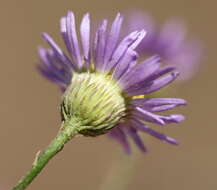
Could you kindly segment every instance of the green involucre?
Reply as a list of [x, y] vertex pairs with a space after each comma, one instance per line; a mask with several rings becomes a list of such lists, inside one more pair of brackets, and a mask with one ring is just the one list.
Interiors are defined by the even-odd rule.
[[124, 96], [122, 95], [122, 91], [120, 86], [117, 82], [112, 79], [110, 75], [99, 73], [73, 73], [72, 81], [65, 93], [63, 97], [61, 110], [62, 114], [62, 120], [70, 122], [70, 120], [80, 123], [79, 133], [88, 136], [94, 136], [98, 135], [103, 134], [108, 130], [115, 126], [126, 114], [126, 105]]

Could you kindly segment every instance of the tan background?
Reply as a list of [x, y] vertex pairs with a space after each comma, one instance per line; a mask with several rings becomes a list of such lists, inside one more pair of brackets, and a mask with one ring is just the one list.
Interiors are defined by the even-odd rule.
[[[182, 143], [178, 149], [162, 143], [152, 138], [147, 138], [150, 154], [143, 155], [137, 151], [130, 157], [125, 156], [122, 164], [127, 163], [126, 167], [130, 170], [134, 159], [138, 160], [135, 171], [131, 170], [133, 176], [127, 176], [126, 171], [120, 171], [116, 168], [115, 174], [116, 181], [113, 185], [123, 184], [121, 180], [122, 175], [126, 175], [123, 180], [130, 185], [123, 189], [130, 190], [136, 189], [141, 190], [181, 190], [185, 189], [212, 190], [217, 189], [217, 155], [216, 140], [217, 128], [216, 124], [217, 118], [216, 113], [217, 101], [216, 97], [217, 89], [217, 80], [216, 76], [217, 64], [217, 41], [216, 2], [212, 0], [157, 0], [135, 0], [131, 1], [121, 0], [112, 0], [108, 1], [96, 0], [85, 1], [81, 0], [43, 0], [33, 1], [15, 0], [11, 1], [1, 0], [0, 11], [0, 55], [1, 59], [0, 76], [1, 80], [0, 109], [1, 120], [0, 141], [0, 190], [10, 189], [31, 165], [35, 153], [40, 149], [46, 146], [55, 135], [58, 129], [59, 121], [58, 107], [60, 95], [56, 87], [43, 79], [35, 70], [37, 59], [36, 47], [42, 43], [39, 33], [46, 31], [59, 39], [59, 19], [69, 9], [74, 10], [79, 17], [87, 11], [92, 13], [92, 18], [104, 17], [113, 15], [118, 11], [123, 11], [130, 8], [140, 8], [149, 12], [159, 21], [163, 21], [174, 16], [182, 17], [187, 22], [191, 38], [195, 34], [204, 43], [205, 53], [201, 70], [193, 80], [182, 86], [178, 94], [189, 101], [189, 106], [181, 110], [187, 115], [187, 119], [181, 127], [164, 129], [166, 133], [179, 139]], [[121, 150], [115, 143], [109, 141], [105, 136], [97, 138], [78, 138], [72, 141], [65, 147], [64, 151], [55, 158], [29, 188], [33, 190], [45, 189], [60, 190], [94, 190], [103, 189], [104, 178], [115, 159], [123, 157]], [[108, 189], [113, 189], [110, 185]]]

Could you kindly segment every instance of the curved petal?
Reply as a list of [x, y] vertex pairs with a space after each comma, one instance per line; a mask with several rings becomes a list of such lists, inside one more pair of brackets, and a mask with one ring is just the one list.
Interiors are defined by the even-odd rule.
[[143, 123], [137, 120], [131, 120], [130, 123], [131, 121], [131, 125], [137, 129], [146, 133], [164, 142], [166, 142], [173, 145], [178, 145], [178, 141], [161, 133], [154, 130], [150, 128]]
[[123, 147], [126, 153], [130, 153], [131, 151], [129, 143], [126, 136], [124, 132], [121, 128], [122, 127], [117, 126], [116, 127], [110, 130], [108, 134], [109, 134], [109, 136], [113, 138], [119, 142]]
[[131, 33], [121, 41], [112, 55], [110, 62], [106, 65], [105, 70], [105, 71], [109, 72], [119, 61], [125, 54], [129, 48], [133, 50], [135, 49], [144, 37], [145, 37], [146, 33], [143, 29], [142, 31], [138, 32], [136, 31]]
[[134, 128], [128, 125], [125, 129], [126, 130], [128, 135], [132, 138], [134, 142], [141, 151], [146, 152], [147, 152], [147, 148], [145, 147], [143, 142], [142, 140], [138, 134], [137, 129]]
[[69, 67], [69, 69], [73, 69], [73, 65], [66, 55], [65, 55], [61, 49], [50, 36], [46, 33], [42, 33], [42, 35], [43, 39], [47, 42], [56, 54], [60, 60], [61, 60], [63, 64], [67, 64]]
[[140, 88], [136, 89], [131, 89], [127, 91], [128, 95], [130, 96], [134, 96], [148, 94], [156, 91], [164, 87], [172, 82], [179, 76], [179, 72], [173, 72], [169, 74], [153, 81], [148, 84], [146, 83], [147, 84], [143, 87], [141, 84]]

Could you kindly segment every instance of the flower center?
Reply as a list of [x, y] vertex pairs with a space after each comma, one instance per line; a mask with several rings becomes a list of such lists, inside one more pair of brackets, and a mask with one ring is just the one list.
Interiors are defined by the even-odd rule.
[[94, 136], [105, 133], [108, 130], [114, 127], [119, 121], [122, 118], [126, 115], [126, 104], [124, 96], [122, 95], [122, 91], [120, 86], [117, 82], [112, 79], [110, 75], [106, 75], [101, 73], [73, 73], [72, 81], [65, 93], [63, 98], [62, 109], [63, 121], [76, 120], [81, 123], [82, 129], [79, 133], [89, 136]]

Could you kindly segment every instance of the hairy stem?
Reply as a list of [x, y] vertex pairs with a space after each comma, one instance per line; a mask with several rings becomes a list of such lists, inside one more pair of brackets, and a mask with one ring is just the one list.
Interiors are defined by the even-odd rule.
[[12, 190], [24, 190], [35, 178], [42, 170], [44, 168], [51, 158], [52, 158], [60, 151], [61, 151], [65, 144], [72, 138], [78, 134], [76, 124], [74, 125], [69, 124], [64, 122], [59, 132], [56, 137], [42, 153], [39, 152], [36, 156], [36, 157], [32, 165], [32, 167], [27, 173], [24, 177], [22, 177], [20, 181], [18, 183]]

